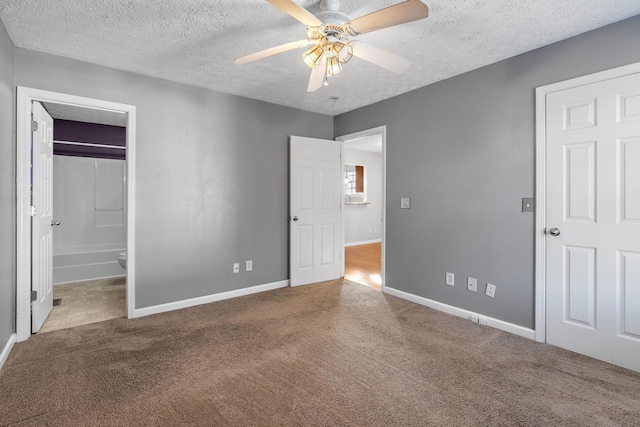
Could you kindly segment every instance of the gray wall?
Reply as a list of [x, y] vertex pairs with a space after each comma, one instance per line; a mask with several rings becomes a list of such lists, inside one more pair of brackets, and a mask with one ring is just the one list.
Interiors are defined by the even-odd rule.
[[365, 188], [369, 204], [365, 205], [344, 205], [344, 212], [345, 244], [381, 239], [382, 235], [382, 154], [358, 150], [348, 149], [348, 142], [344, 151], [344, 163], [364, 166], [365, 170]]
[[[334, 118], [335, 135], [342, 135], [383, 125], [387, 125], [387, 198], [386, 285], [407, 292], [530, 328], [534, 328], [534, 216], [520, 213], [521, 197], [534, 197], [534, 115], [536, 87], [640, 61], [640, 16], [638, 16], [408, 93]], [[466, 290], [466, 276], [478, 278], [479, 293], [473, 293]], [[495, 300], [484, 296], [483, 291], [487, 281], [497, 285]], [[449, 287], [444, 284], [446, 271], [456, 273], [456, 287]], [[399, 210], [400, 197], [411, 197], [412, 207], [408, 210]]]
[[[15, 83], [19, 85], [135, 105], [137, 109], [136, 246], [136, 307], [140, 308], [288, 279], [288, 135], [296, 135], [329, 139], [333, 137], [333, 121], [331, 117], [210, 91], [203, 89], [22, 49], [15, 49]], [[253, 259], [253, 271], [232, 274], [232, 263]]]
[[2, 23], [0, 23], [0, 218], [3, 218], [0, 222], [0, 351], [2, 351], [10, 336], [15, 330], [15, 207], [15, 195], [14, 136], [15, 110], [14, 106], [15, 92], [13, 83], [14, 77], [14, 47]]

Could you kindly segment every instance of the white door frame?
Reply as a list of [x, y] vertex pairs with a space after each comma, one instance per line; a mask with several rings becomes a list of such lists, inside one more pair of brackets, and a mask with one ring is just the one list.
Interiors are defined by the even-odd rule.
[[55, 103], [122, 113], [127, 115], [126, 141], [127, 155], [127, 284], [126, 289], [127, 313], [129, 318], [135, 318], [135, 167], [136, 107], [129, 105], [18, 86], [17, 90], [16, 177], [16, 195], [17, 199], [16, 220], [17, 224], [16, 289], [16, 333], [18, 342], [27, 340], [31, 334], [31, 311], [30, 307], [31, 277], [31, 230], [30, 201], [31, 137], [31, 106], [33, 101]]
[[604, 71], [536, 88], [536, 194], [535, 252], [535, 340], [539, 342], [546, 342], [546, 224], [546, 95], [555, 92], [617, 78], [633, 74], [640, 73], [640, 63], [636, 63], [625, 66]]
[[[345, 143], [352, 140], [359, 139], [370, 136], [380, 134], [382, 138], [382, 215], [381, 238], [381, 291], [385, 293], [385, 282], [386, 238], [385, 240], [386, 232], [386, 126], [381, 126], [362, 131], [336, 137], [335, 140], [341, 142], [342, 176], [344, 178], [344, 151]], [[345, 271], [345, 225], [344, 215], [345, 209], [341, 209], [341, 277], [344, 277]], [[344, 185], [341, 185], [341, 203], [344, 203]]]

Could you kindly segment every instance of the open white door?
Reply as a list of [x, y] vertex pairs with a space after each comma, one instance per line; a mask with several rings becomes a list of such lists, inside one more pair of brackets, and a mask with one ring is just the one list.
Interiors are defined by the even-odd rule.
[[341, 190], [341, 149], [340, 142], [292, 136], [290, 144], [290, 286], [302, 285], [340, 278], [341, 269], [340, 250]]
[[52, 239], [53, 235], [52, 200], [53, 142], [53, 120], [39, 102], [33, 102], [32, 150], [32, 290], [37, 294], [32, 304], [32, 333], [36, 333], [47, 318], [53, 306], [52, 275]]
[[547, 94], [546, 100], [547, 156], [546, 184], [547, 206], [547, 278], [547, 341], [552, 344], [640, 372], [640, 73]]

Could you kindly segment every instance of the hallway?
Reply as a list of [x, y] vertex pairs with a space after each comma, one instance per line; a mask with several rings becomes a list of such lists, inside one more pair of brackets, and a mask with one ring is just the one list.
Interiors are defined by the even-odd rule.
[[381, 242], [368, 244], [345, 247], [345, 279], [370, 287], [379, 291], [381, 290]]

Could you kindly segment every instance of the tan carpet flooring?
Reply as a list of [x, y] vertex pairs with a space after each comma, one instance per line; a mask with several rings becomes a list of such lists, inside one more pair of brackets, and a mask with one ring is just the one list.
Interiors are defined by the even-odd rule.
[[336, 281], [296, 288], [288, 288], [134, 320], [116, 319], [38, 335], [16, 345], [0, 375], [0, 426], [185, 425], [284, 426], [294, 425], [311, 426], [357, 425], [374, 426], [640, 426], [640, 374], [441, 313], [344, 281]]

